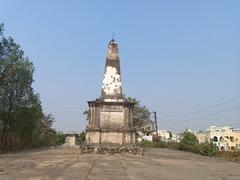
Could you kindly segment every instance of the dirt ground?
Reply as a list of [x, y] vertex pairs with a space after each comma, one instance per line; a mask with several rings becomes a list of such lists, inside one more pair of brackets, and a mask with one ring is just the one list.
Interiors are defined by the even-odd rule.
[[79, 149], [37, 149], [39, 150], [26, 151], [15, 153], [0, 155], [0, 180], [12, 180], [18, 179], [25, 180], [29, 179], [34, 180], [61, 180], [65, 179], [69, 180], [74, 179], [100, 179], [105, 180], [112, 179], [116, 180], [120, 179], [125, 180], [151, 179], [170, 180], [185, 180], [189, 179], [198, 180], [215, 180], [226, 180], [240, 180], [240, 164], [238, 163], [226, 161], [216, 158], [204, 157], [196, 154], [166, 149], [144, 149], [144, 156], [140, 156], [124, 154], [107, 155], [91, 154], [87, 154], [81, 155]]

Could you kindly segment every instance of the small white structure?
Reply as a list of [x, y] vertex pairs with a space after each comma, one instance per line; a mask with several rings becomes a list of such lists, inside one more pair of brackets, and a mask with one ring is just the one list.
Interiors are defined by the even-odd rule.
[[151, 141], [152, 143], [153, 139], [152, 133], [150, 133], [144, 134], [143, 132], [139, 131], [138, 132], [138, 136], [137, 140], [138, 142], [142, 142], [143, 140], [146, 141]]
[[66, 142], [62, 145], [65, 147], [77, 147], [76, 143], [76, 139], [78, 136], [78, 134], [66, 134], [65, 141]]

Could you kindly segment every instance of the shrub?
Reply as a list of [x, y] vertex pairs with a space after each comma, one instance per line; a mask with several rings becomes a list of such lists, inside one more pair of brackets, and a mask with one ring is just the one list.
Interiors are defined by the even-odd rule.
[[180, 150], [192, 152], [197, 153], [199, 153], [199, 145], [197, 144], [191, 144], [191, 145], [180, 142], [178, 147], [179, 149]]
[[150, 141], [144, 140], [142, 142], [141, 141], [139, 145], [142, 147], [153, 148], [155, 147], [155, 143]]
[[159, 145], [159, 148], [168, 148], [168, 142], [160, 141], [158, 145]]
[[182, 138], [180, 142], [180, 143], [191, 146], [197, 144], [198, 144], [198, 142], [197, 138], [193, 133], [186, 131], [181, 134]]
[[180, 147], [179, 148], [179, 143], [177, 142], [168, 142], [168, 148], [171, 149], [179, 149]]
[[240, 160], [240, 151], [236, 152], [228, 153], [221, 152], [223, 153], [218, 153], [218, 151], [217, 147], [214, 143], [210, 142], [211, 143], [207, 142], [199, 144], [197, 138], [193, 133], [186, 131], [182, 133], [182, 138], [180, 142], [167, 142], [161, 141], [159, 142], [143, 141], [139, 144], [140, 146], [150, 148], [163, 148], [176, 149], [180, 150], [187, 151], [203, 155], [204, 156], [210, 156], [210, 157], [218, 155], [223, 158], [228, 159]]
[[216, 156], [218, 151], [217, 148], [217, 146], [211, 142], [210, 143], [208, 142], [204, 142], [206, 143], [201, 143], [199, 146], [199, 152], [201, 155], [208, 156], [213, 157], [211, 156]]
[[196, 136], [193, 133], [186, 131], [182, 133], [182, 138], [179, 144], [179, 150], [190, 151], [190, 152], [199, 153], [198, 141]]
[[228, 151], [220, 151], [222, 152], [218, 152], [217, 155], [221, 158], [226, 160], [235, 161], [240, 161], [240, 151], [236, 151], [232, 152]]
[[86, 136], [86, 132], [84, 131], [82, 131], [79, 135], [79, 137], [77, 139], [77, 144], [79, 145], [84, 144], [86, 139], [85, 140]]

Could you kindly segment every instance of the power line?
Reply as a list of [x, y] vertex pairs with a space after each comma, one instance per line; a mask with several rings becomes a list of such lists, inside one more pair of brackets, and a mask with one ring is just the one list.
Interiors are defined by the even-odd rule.
[[240, 105], [235, 105], [237, 106], [234, 106], [230, 108], [226, 109], [213, 113], [208, 114], [206, 115], [191, 119], [186, 120], [182, 120], [178, 121], [180, 120], [174, 120], [168, 122], [180, 122], [187, 121], [185, 122], [193, 121], [201, 119], [212, 116], [222, 113], [228, 111], [239, 108], [240, 106]]
[[235, 96], [237, 97], [234, 97], [230, 99], [224, 101], [217, 104], [212, 105], [205, 108], [200, 109], [196, 111], [189, 113], [185, 113], [170, 115], [166, 115], [168, 116], [175, 117], [180, 116], [184, 116], [197, 114], [204, 111], [217, 107], [222, 105], [236, 100], [240, 98], [240, 96]]

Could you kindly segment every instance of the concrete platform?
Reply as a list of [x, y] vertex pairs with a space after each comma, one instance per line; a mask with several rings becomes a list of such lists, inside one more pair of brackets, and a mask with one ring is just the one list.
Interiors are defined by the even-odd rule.
[[0, 155], [0, 180], [11, 180], [15, 179], [24, 180], [30, 179], [33, 180], [61, 180], [65, 179], [69, 180], [74, 179], [101, 179], [108, 180], [112, 179], [116, 180], [120, 179], [125, 180], [149, 179], [172, 180], [185, 180], [189, 179], [198, 180], [217, 180], [221, 179], [232, 180], [240, 180], [240, 164], [238, 163], [221, 160], [217, 158], [210, 158], [191, 153], [166, 149], [145, 149], [144, 156], [140, 156], [125, 154], [106, 155], [96, 154], [85, 154], [81, 155], [79, 149], [39, 149], [37, 150], [27, 151], [10, 154]]

